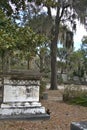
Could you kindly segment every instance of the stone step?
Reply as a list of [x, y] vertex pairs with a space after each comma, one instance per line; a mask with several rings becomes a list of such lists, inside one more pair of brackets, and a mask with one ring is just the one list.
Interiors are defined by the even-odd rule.
[[24, 114], [16, 115], [12, 115], [6, 116], [8, 115], [0, 116], [0, 120], [3, 120], [1, 121], [6, 120], [28, 120], [32, 121], [36, 120], [34, 121], [41, 120], [49, 120], [50, 118], [50, 114], [49, 116], [46, 112], [45, 114]]

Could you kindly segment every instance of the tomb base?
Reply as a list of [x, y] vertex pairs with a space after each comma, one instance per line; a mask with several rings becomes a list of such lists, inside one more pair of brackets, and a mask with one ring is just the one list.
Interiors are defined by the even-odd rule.
[[41, 103], [35, 102], [30, 103], [26, 102], [21, 103], [23, 102], [19, 103], [5, 103], [1, 104], [0, 115], [11, 115], [26, 114], [42, 114], [40, 113], [44, 114], [45, 112], [45, 107], [43, 107], [42, 108]]
[[8, 102], [10, 103], [3, 103], [1, 104], [0, 113], [0, 120], [11, 120], [9, 119], [14, 120], [38, 120], [42, 119], [46, 120], [44, 119], [49, 119], [50, 117], [47, 113], [46, 115], [45, 107], [41, 106], [41, 103], [37, 102], [20, 102], [12, 103]]
[[36, 120], [34, 121], [41, 120], [46, 120], [50, 119], [50, 116], [49, 115], [45, 113], [46, 114], [26, 114], [12, 115], [4, 115], [2, 116], [1, 114], [0, 119], [1, 121], [6, 120], [27, 120], [30, 121], [28, 120], [33, 121]]

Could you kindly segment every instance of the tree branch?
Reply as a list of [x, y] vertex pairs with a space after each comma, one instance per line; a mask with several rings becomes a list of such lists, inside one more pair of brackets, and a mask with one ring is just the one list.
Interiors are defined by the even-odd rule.
[[69, 4], [65, 5], [64, 5], [62, 9], [61, 14], [59, 18], [61, 19], [64, 13], [65, 9], [69, 7], [71, 5]]
[[52, 16], [50, 7], [47, 7], [48, 11], [47, 12], [49, 17], [52, 19]]

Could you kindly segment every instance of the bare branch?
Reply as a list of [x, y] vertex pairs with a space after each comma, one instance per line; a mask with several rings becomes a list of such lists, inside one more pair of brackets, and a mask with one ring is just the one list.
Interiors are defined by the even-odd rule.
[[47, 12], [49, 17], [52, 18], [51, 9], [50, 7], [47, 7], [48, 11]]
[[69, 7], [71, 5], [69, 4], [65, 5], [62, 7], [62, 9], [61, 14], [59, 18], [61, 19], [64, 13], [65, 9]]

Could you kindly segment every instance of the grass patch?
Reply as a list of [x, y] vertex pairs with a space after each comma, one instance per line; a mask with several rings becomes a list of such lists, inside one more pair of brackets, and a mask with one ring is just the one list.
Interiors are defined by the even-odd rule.
[[84, 96], [80, 97], [77, 97], [73, 99], [70, 101], [69, 102], [73, 104], [79, 105], [87, 107], [87, 96], [82, 97]]

